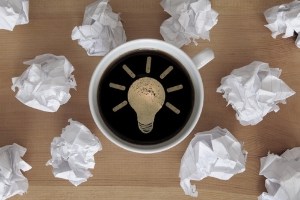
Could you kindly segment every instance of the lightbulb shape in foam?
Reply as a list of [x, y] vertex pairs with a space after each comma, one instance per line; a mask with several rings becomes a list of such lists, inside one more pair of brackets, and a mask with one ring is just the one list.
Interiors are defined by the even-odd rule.
[[147, 77], [143, 77], [133, 82], [129, 89], [128, 94], [128, 101], [130, 105], [135, 111], [137, 115], [138, 126], [141, 132], [146, 134], [151, 132], [153, 128], [154, 121], [156, 113], [161, 109], [164, 104], [165, 100], [165, 91], [163, 87], [160, 82], [159, 82], [153, 78]]

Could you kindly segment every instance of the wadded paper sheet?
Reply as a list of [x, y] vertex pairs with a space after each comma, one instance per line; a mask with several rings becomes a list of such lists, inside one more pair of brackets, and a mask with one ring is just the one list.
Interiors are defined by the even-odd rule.
[[243, 145], [226, 129], [222, 129], [219, 127], [215, 127], [213, 130], [197, 133], [190, 143], [187, 149], [182, 158], [181, 163], [179, 175], [180, 179], [180, 184], [186, 195], [189, 195], [193, 197], [197, 197], [198, 193], [195, 185], [191, 185], [191, 180], [201, 180], [207, 177], [212, 177], [223, 180], [227, 180], [236, 174], [241, 173], [245, 171], [245, 165], [247, 156], [247, 152], [243, 149]]
[[265, 185], [267, 190], [268, 191], [261, 194], [258, 199], [261, 200], [300, 200], [300, 147], [296, 147], [286, 151], [281, 156], [273, 154], [268, 154], [268, 156], [261, 158], [260, 174], [266, 177]]
[[4, 29], [6, 30], [13, 31], [13, 30], [16, 25], [20, 25], [29, 23], [29, 0], [1, 0], [0, 3], [0, 29]]
[[19, 101], [28, 106], [42, 111], [49, 112], [56, 112], [60, 106], [68, 102], [71, 97], [69, 92], [71, 88], [75, 89], [76, 83], [74, 76], [72, 74], [74, 68], [71, 63], [67, 60], [65, 56], [57, 56], [50, 54], [45, 54], [37, 56], [32, 60], [27, 61], [23, 64], [30, 65], [25, 72], [23, 72], [21, 76], [12, 78], [12, 87], [11, 87], [14, 92], [18, 89], [16, 97]]
[[55, 137], [51, 144], [51, 152], [52, 158], [48, 161], [46, 165], [52, 165], [53, 169], [53, 173], [55, 177], [65, 179], [70, 181], [73, 185], [77, 186], [85, 181], [92, 176], [91, 172], [88, 170], [94, 168], [95, 164], [94, 154], [103, 149], [99, 140], [96, 136], [92, 134], [88, 128], [81, 123], [73, 120], [69, 119], [70, 124], [63, 129], [60, 137]]
[[270, 8], [264, 12], [265, 17], [268, 23], [269, 24], [265, 25], [272, 33], [272, 37], [275, 38], [279, 35], [284, 33], [283, 38], [293, 37], [296, 32], [298, 36], [295, 43], [298, 48], [300, 48], [300, 2], [299, 0], [295, 0], [290, 3], [286, 4], [284, 4]]
[[209, 31], [217, 24], [218, 18], [218, 13], [212, 9], [210, 0], [162, 0], [161, 5], [167, 13], [168, 13], [172, 16], [163, 22], [160, 28], [160, 32], [165, 41], [174, 45], [180, 48], [181, 47], [190, 43], [193, 42], [197, 45], [196, 40], [200, 38], [208, 40], [210, 39], [209, 35]]
[[14, 196], [18, 194], [22, 195], [27, 192], [28, 188], [28, 182], [27, 178], [23, 175], [21, 171], [25, 172], [31, 169], [31, 166], [25, 162], [22, 158], [26, 152], [26, 148], [23, 147], [17, 144], [9, 145], [0, 148], [0, 200], [4, 200]]
[[122, 23], [121, 23], [119, 14], [112, 12], [112, 7], [108, 4], [108, 0], [99, 0], [87, 6], [85, 12], [83, 21], [82, 26], [77, 26], [73, 29], [71, 37], [72, 37], [72, 40], [78, 40], [79, 45], [83, 47], [87, 52], [88, 56], [103, 56], [111, 50], [116, 47], [126, 42], [126, 37], [124, 29]]
[[236, 113], [236, 117], [242, 125], [255, 125], [261, 121], [262, 121], [264, 116], [273, 111], [275, 112], [279, 111], [279, 106], [276, 104], [285, 103], [287, 98], [295, 94], [295, 93], [284, 81], [279, 78], [281, 70], [277, 68], [270, 68], [268, 63], [258, 61], [254, 61], [248, 65], [238, 69], [233, 70], [230, 75], [229, 75], [221, 79], [221, 86], [217, 90], [217, 92], [222, 93], [228, 104], [231, 104]]

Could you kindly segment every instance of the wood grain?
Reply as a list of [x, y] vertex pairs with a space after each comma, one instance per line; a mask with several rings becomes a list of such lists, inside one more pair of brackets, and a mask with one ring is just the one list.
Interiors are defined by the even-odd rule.
[[[193, 56], [198, 52], [206, 47], [210, 47], [215, 51], [216, 59], [200, 71], [205, 86], [205, 100], [203, 112], [196, 127], [187, 139], [177, 146], [165, 152], [152, 155], [143, 155], [127, 152], [114, 145], [105, 138], [97, 128], [90, 114], [87, 98], [88, 85], [93, 71], [101, 59], [100, 57], [88, 57], [85, 52], [70, 36], [73, 27], [81, 24], [85, 6], [94, 1], [90, 0], [75, 1], [71, 0], [30, 0], [30, 21], [29, 25], [17, 26], [13, 32], [0, 30], [0, 146], [17, 143], [29, 149], [24, 158], [28, 163], [32, 165], [33, 169], [25, 173], [29, 180], [30, 188], [26, 195], [14, 199], [34, 200], [53, 199], [138, 199], [189, 199], [180, 188], [178, 175], [181, 158], [194, 133], [207, 130], [217, 126], [229, 129], [238, 139], [245, 142], [245, 148], [249, 153], [246, 172], [234, 176], [230, 181], [222, 181], [212, 178], [208, 178], [196, 183], [200, 193], [199, 199], [209, 199], [252, 200], [265, 190], [264, 185], [264, 178], [258, 175], [260, 163], [259, 159], [270, 151], [276, 153], [281, 153], [287, 149], [300, 145], [300, 125], [299, 121], [300, 113], [299, 95], [300, 89], [300, 49], [296, 48], [294, 42], [295, 38], [283, 39], [279, 37], [275, 40], [271, 36], [271, 32], [264, 26], [266, 22], [262, 13], [269, 7], [288, 2], [287, 0], [255, 0], [251, 1], [239, 0], [212, 0], [212, 6], [220, 14], [218, 23], [211, 31], [211, 42], [199, 40], [199, 46], [187, 45], [182, 48], [188, 55]], [[234, 69], [248, 64], [255, 60], [264, 61], [275, 67], [279, 67], [283, 70], [281, 77], [297, 94], [287, 100], [287, 105], [280, 105], [279, 113], [269, 113], [262, 122], [255, 126], [241, 126], [235, 118], [235, 112], [216, 91], [222, 77], [226, 76]], [[75, 67], [75, 77], [78, 84], [77, 91], [71, 91], [72, 99], [55, 113], [46, 113], [25, 106], [18, 101], [11, 90], [11, 78], [20, 75], [27, 67], [22, 62], [44, 53], [52, 53], [58, 55], [65, 55]], [[69, 182], [54, 178], [50, 168], [44, 165], [50, 157], [50, 144], [53, 138], [61, 133], [61, 129], [66, 126], [69, 118], [82, 122], [95, 134], [100, 138], [104, 149], [96, 155], [96, 168], [92, 171], [93, 177], [78, 187], [72, 186]], [[159, 5], [160, 0], [110, 0], [113, 10], [121, 14], [128, 40], [140, 38], [153, 38], [162, 39], [159, 32], [160, 25], [168, 16]]]

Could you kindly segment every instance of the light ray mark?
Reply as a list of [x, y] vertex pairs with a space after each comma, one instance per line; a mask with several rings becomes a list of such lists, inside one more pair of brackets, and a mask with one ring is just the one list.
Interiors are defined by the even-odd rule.
[[166, 102], [166, 106], [175, 113], [178, 114], [180, 114], [180, 110], [170, 103], [168, 102]]
[[110, 82], [109, 85], [109, 87], [120, 90], [124, 91], [126, 88], [125, 86]]
[[164, 79], [173, 69], [173, 66], [169, 66], [160, 76], [160, 79]]
[[180, 85], [172, 86], [174, 87], [167, 88], [167, 92], [169, 93], [177, 91], [183, 89], [183, 85], [181, 83]]
[[114, 113], [115, 112], [116, 112], [126, 106], [128, 103], [125, 99], [124, 101], [119, 104], [112, 109]]
[[151, 57], [147, 57], [146, 66], [146, 73], [150, 73], [151, 69], [151, 62], [152, 58]]
[[127, 73], [131, 78], [135, 78], [136, 76], [133, 71], [129, 68], [128, 67], [127, 65], [123, 65], [123, 67], [122, 67]]

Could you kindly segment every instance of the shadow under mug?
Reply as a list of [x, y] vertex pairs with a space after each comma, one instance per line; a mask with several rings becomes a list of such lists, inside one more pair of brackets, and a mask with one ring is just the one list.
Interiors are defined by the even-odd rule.
[[[89, 95], [88, 95], [91, 114], [97, 126], [104, 135], [112, 142], [118, 146], [126, 150], [138, 153], [145, 153], [145, 154], [162, 152], [171, 148], [177, 145], [191, 133], [198, 121], [203, 108], [204, 92], [202, 80], [198, 70], [209, 62], [214, 59], [214, 54], [212, 50], [207, 48], [199, 53], [192, 59], [180, 49], [163, 41], [154, 39], [139, 39], [137, 40], [129, 41], [117, 47], [107, 54], [100, 62], [94, 71], [89, 86]], [[99, 85], [102, 77], [108, 67], [117, 60], [129, 52], [144, 51], [142, 50], [151, 51], [155, 51], [162, 52], [176, 59], [185, 69], [193, 87], [194, 93], [193, 107], [190, 115], [182, 129], [172, 137], [165, 141], [155, 144], [140, 144], [127, 141], [118, 136], [105, 122], [100, 112], [98, 101], [98, 90], [100, 90]]]

